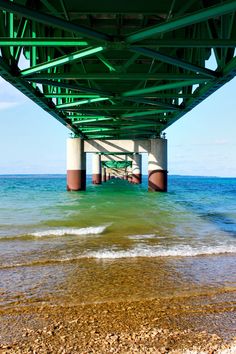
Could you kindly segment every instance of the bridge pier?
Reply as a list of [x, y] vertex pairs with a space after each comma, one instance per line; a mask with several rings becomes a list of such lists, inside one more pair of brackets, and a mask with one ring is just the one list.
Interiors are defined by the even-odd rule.
[[[67, 189], [77, 191], [86, 190], [86, 153], [93, 153], [93, 184], [99, 184], [110, 179], [112, 175], [126, 179], [131, 183], [137, 184], [141, 183], [142, 178], [141, 169], [141, 153], [148, 153], [148, 190], [166, 192], [167, 190], [167, 140], [158, 138], [149, 140], [89, 140], [85, 141], [79, 138], [70, 138], [67, 142]], [[105, 165], [101, 168], [101, 161], [132, 161], [132, 166], [126, 167], [123, 172], [116, 168], [106, 168]]]
[[135, 153], [134, 152], [132, 159], [132, 183], [137, 184], [141, 184], [142, 182], [142, 169], [141, 164], [142, 158], [141, 154]]
[[104, 167], [102, 167], [102, 182], [106, 182], [107, 180], [106, 172], [106, 168]]
[[86, 190], [86, 154], [84, 151], [84, 141], [79, 138], [68, 138], [67, 141], [67, 191], [79, 191]]
[[[132, 183], [132, 167], [130, 166], [128, 166], [126, 170], [127, 172], [127, 178], [128, 182]], [[127, 157], [127, 161], [131, 161], [132, 163], [132, 158], [133, 157], [129, 156]]]
[[150, 139], [150, 149], [148, 155], [148, 191], [156, 191], [167, 192], [167, 139]]
[[93, 153], [92, 166], [92, 183], [98, 185], [96, 184], [101, 184], [101, 179], [102, 181], [101, 174], [101, 155], [96, 153], [94, 155]]

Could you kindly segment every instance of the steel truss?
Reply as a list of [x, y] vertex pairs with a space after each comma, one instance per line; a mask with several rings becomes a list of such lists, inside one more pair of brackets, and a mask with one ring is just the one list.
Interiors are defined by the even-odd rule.
[[215, 0], [188, 1], [174, 0], [156, 1], [152, 0], [132, 2], [121, 0], [117, 3], [109, 0], [101, 1], [85, 1], [43, 0], [39, 1], [23, 0], [0, 0], [0, 75], [67, 127], [76, 135], [88, 139], [101, 138], [118, 139], [126, 138], [139, 139], [147, 139], [161, 136], [161, 132], [234, 77], [236, 73], [236, 59], [235, 55], [236, 39], [236, 0], [227, 1]]

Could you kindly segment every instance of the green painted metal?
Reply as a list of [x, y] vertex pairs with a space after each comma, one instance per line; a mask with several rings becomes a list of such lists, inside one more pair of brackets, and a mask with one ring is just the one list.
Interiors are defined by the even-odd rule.
[[192, 39], [186, 38], [178, 39], [178, 38], [173, 41], [173, 39], [164, 39], [159, 39], [151, 40], [145, 41], [145, 40], [137, 43], [138, 46], [152, 48], [165, 48], [163, 47], [170, 48], [214, 48], [218, 47], [219, 48], [235, 48], [236, 44], [236, 39], [210, 39], [212, 40], [206, 39]]
[[52, 15], [49, 15], [21, 5], [15, 2], [14, 3], [9, 1], [4, 0], [0, 0], [0, 9], [4, 10], [10, 13], [14, 13], [40, 23], [58, 28], [82, 35], [89, 38], [106, 41], [110, 40], [110, 37], [104, 33], [99, 32], [91, 29], [84, 26], [76, 25], [71, 22], [61, 19]]
[[[132, 74], [124, 73], [120, 73], [116, 74], [110, 73], [105, 73], [101, 74], [99, 73], [87, 74], [71, 72], [72, 73], [42, 73], [31, 75], [31, 73], [27, 74], [28, 75], [27, 79], [30, 81], [34, 80], [35, 81], [43, 79], [52, 79], [57, 80], [61, 79], [66, 80], [76, 80], [74, 79], [83, 80], [110, 80], [108, 81], [114, 80], [137, 81], [143, 80], [144, 81], [148, 80], [152, 81], [163, 80], [194, 80], [198, 81], [207, 80], [211, 77], [215, 77], [216, 75], [214, 72], [210, 73], [212, 71], [208, 69], [208, 76], [206, 72], [205, 75], [180, 73], [179, 74], [173, 73], [152, 73], [154, 74], [148, 73], [130, 73]], [[197, 68], [195, 67], [194, 71], [197, 71]], [[198, 72], [201, 70], [199, 68]]]
[[157, 59], [163, 62], [178, 66], [178, 67], [199, 73], [207, 75], [205, 76], [216, 77], [217, 75], [217, 73], [216, 73], [212, 70], [207, 69], [193, 64], [177, 58], [161, 53], [160, 52], [151, 50], [146, 48], [136, 47], [132, 46], [132, 51], [145, 55], [154, 59]]
[[140, 116], [143, 117], [141, 116], [153, 115], [161, 113], [166, 113], [164, 112], [172, 111], [172, 109], [168, 109], [162, 110], [164, 109], [161, 109], [157, 110], [145, 111], [139, 112], [135, 112], [123, 114], [121, 116], [122, 118], [135, 117]]
[[[77, 124], [82, 126], [82, 125], [90, 123], [95, 123], [93, 122], [100, 123], [102, 121], [109, 121], [113, 119], [113, 118], [104, 117], [101, 117], [97, 118], [91, 118], [76, 120], [76, 118], [73, 122], [73, 124]], [[66, 117], [69, 118], [70, 118], [70, 116]], [[73, 121], [73, 118], [72, 119]]]
[[132, 167], [132, 161], [102, 161], [102, 163], [101, 161], [102, 167], [111, 168], [119, 169], [123, 169], [128, 167]]
[[229, 13], [236, 11], [236, 1], [224, 1], [226, 2], [221, 2], [216, 5], [209, 8], [198, 11], [192, 14], [186, 15], [180, 18], [174, 19], [172, 21], [168, 21], [162, 24], [158, 25], [152, 27], [133, 34], [127, 37], [127, 42], [131, 43], [151, 37], [157, 34], [164, 33], [182, 28], [188, 26], [196, 24], [200, 22], [208, 20], [210, 18], [214, 18], [218, 16], [222, 16]]
[[98, 97], [100, 98], [95, 98], [84, 100], [77, 101], [69, 103], [57, 105], [56, 107], [59, 109], [71, 107], [78, 106], [91, 103], [105, 101], [110, 99], [106, 97]]
[[45, 97], [50, 98], [56, 98], [54, 97], [61, 98], [72, 98], [70, 99], [79, 98], [97, 98], [101, 97], [98, 95], [94, 95], [90, 94], [91, 95], [85, 94], [69, 94], [71, 93], [64, 94], [58, 93], [57, 92], [50, 94], [46, 94]]
[[84, 57], [97, 53], [105, 49], [101, 46], [93, 48], [71, 53], [68, 55], [66, 55], [50, 61], [45, 62], [47, 63], [42, 63], [32, 67], [30, 69], [22, 70], [21, 73], [22, 76], [29, 75], [39, 71], [45, 70], [69, 63], [69, 62], [73, 62]]
[[[189, 48], [187, 47], [194, 48], [204, 47], [213, 48], [217, 47], [220, 48], [235, 48], [236, 43], [236, 39], [223, 39], [213, 40], [195, 39], [197, 40], [189, 39], [176, 39], [175, 41], [171, 40], [161, 39], [156, 40], [142, 41], [136, 44], [142, 47], [155, 48], [161, 48], [165, 47], [170, 48], [180, 48], [178, 47]], [[84, 40], [67, 38], [62, 39], [44, 38], [12, 38], [10, 37], [6, 38], [0, 37], [0, 46], [25, 46], [29, 47], [34, 46], [42, 46], [53, 47], [57, 46], [62, 47], [83, 47], [88, 46], [93, 42], [91, 41], [89, 42]], [[111, 71], [117, 71], [114, 67], [106, 63], [106, 64]], [[127, 45], [127, 48], [132, 48], [132, 46]]]
[[55, 87], [67, 89], [75, 91], [78, 91], [90, 93], [94, 95], [94, 94], [98, 94], [100, 96], [107, 96], [111, 95], [112, 97], [112, 93], [104, 91], [103, 91], [89, 87], [84, 86], [77, 84], [71, 83], [67, 83], [60, 81], [49, 80], [37, 79], [35, 80], [29, 79], [27, 76], [26, 81], [29, 81], [36, 82], [36, 83], [53, 87]]
[[[236, 75], [236, 60], [235, 56], [236, 40], [236, 0], [227, 1], [221, 0], [202, 1], [166, 0], [136, 0], [135, 2], [124, 0], [117, 2], [106, 0], [101, 2], [76, 0], [68, 1], [45, 0], [34, 2], [18, 0], [0, 0], [0, 75], [67, 127], [76, 135], [88, 139], [129, 139], [148, 139], [160, 136], [161, 132], [230, 80]], [[209, 64], [215, 60], [216, 69]]]
[[200, 83], [204, 83], [207, 81], [204, 79], [200, 81], [191, 80], [187, 81], [174, 82], [169, 84], [164, 84], [156, 86], [151, 86], [143, 89], [133, 90], [126, 92], [125, 92], [121, 95], [124, 97], [130, 96], [133, 96], [152, 93], [154, 92], [163, 91], [170, 89], [179, 89], [188, 86], [192, 86]]
[[54, 47], [56, 46], [67, 47], [65, 46], [74, 47], [80, 47], [89, 46], [89, 45], [88, 41], [73, 39], [75, 40], [67, 39], [51, 39], [43, 38], [45, 39], [40, 38], [34, 39], [36, 38], [23, 38], [25, 39], [19, 38], [14, 38], [10, 37], [8, 38], [0, 38], [0, 46], [25, 46], [29, 47], [34, 46], [45, 46], [49, 47], [50, 46]]

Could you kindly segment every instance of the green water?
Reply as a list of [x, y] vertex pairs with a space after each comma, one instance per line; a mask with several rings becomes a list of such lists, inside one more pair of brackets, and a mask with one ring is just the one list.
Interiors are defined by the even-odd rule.
[[69, 193], [65, 191], [65, 176], [1, 176], [0, 181], [0, 195], [1, 199], [0, 214], [0, 289], [2, 306], [11, 306], [39, 302], [54, 304], [59, 303], [97, 302], [126, 299], [154, 298], [176, 294], [187, 294], [223, 288], [233, 290], [235, 286], [236, 220], [235, 198], [236, 190], [236, 179], [201, 178], [191, 177], [170, 177], [169, 193], [148, 193], [145, 178], [142, 186], [130, 185], [127, 181], [112, 180], [100, 186], [93, 186], [89, 178], [87, 192]]

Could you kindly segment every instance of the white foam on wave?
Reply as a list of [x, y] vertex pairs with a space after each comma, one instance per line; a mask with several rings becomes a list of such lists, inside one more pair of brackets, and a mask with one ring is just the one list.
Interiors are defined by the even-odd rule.
[[81, 236], [86, 235], [93, 235], [100, 234], [104, 232], [108, 225], [105, 225], [101, 226], [94, 227], [76, 228], [69, 228], [57, 229], [53, 229], [35, 232], [31, 233], [30, 236], [38, 237], [53, 236], [75, 235]]
[[146, 257], [190, 257], [202, 255], [209, 255], [229, 253], [236, 253], [236, 246], [230, 245], [231, 246], [222, 245], [207, 247], [209, 246], [194, 247], [186, 245], [181, 245], [174, 247], [168, 248], [164, 248], [161, 246], [142, 246], [140, 245], [131, 249], [127, 250], [105, 249], [88, 253], [87, 256], [88, 258], [109, 259], [125, 258]]
[[53, 262], [57, 263], [66, 262], [77, 261], [83, 259], [113, 259], [128, 258], [163, 257], [191, 257], [203, 255], [225, 254], [236, 253], [236, 246], [230, 246], [226, 247], [222, 245], [223, 246], [210, 247], [194, 248], [190, 246], [186, 246], [182, 245], [174, 248], [167, 249], [167, 248], [152, 246], [148, 247], [143, 247], [139, 246], [129, 250], [105, 249], [97, 251], [92, 251], [87, 253], [83, 253], [79, 255], [60, 258], [51, 259], [43, 260], [38, 260], [28, 263], [16, 263], [1, 265], [0, 269], [9, 268], [30, 266], [47, 264]]
[[152, 239], [156, 237], [156, 235], [154, 234], [137, 234], [139, 235], [134, 235], [128, 236], [129, 239], [134, 240], [141, 240]]

